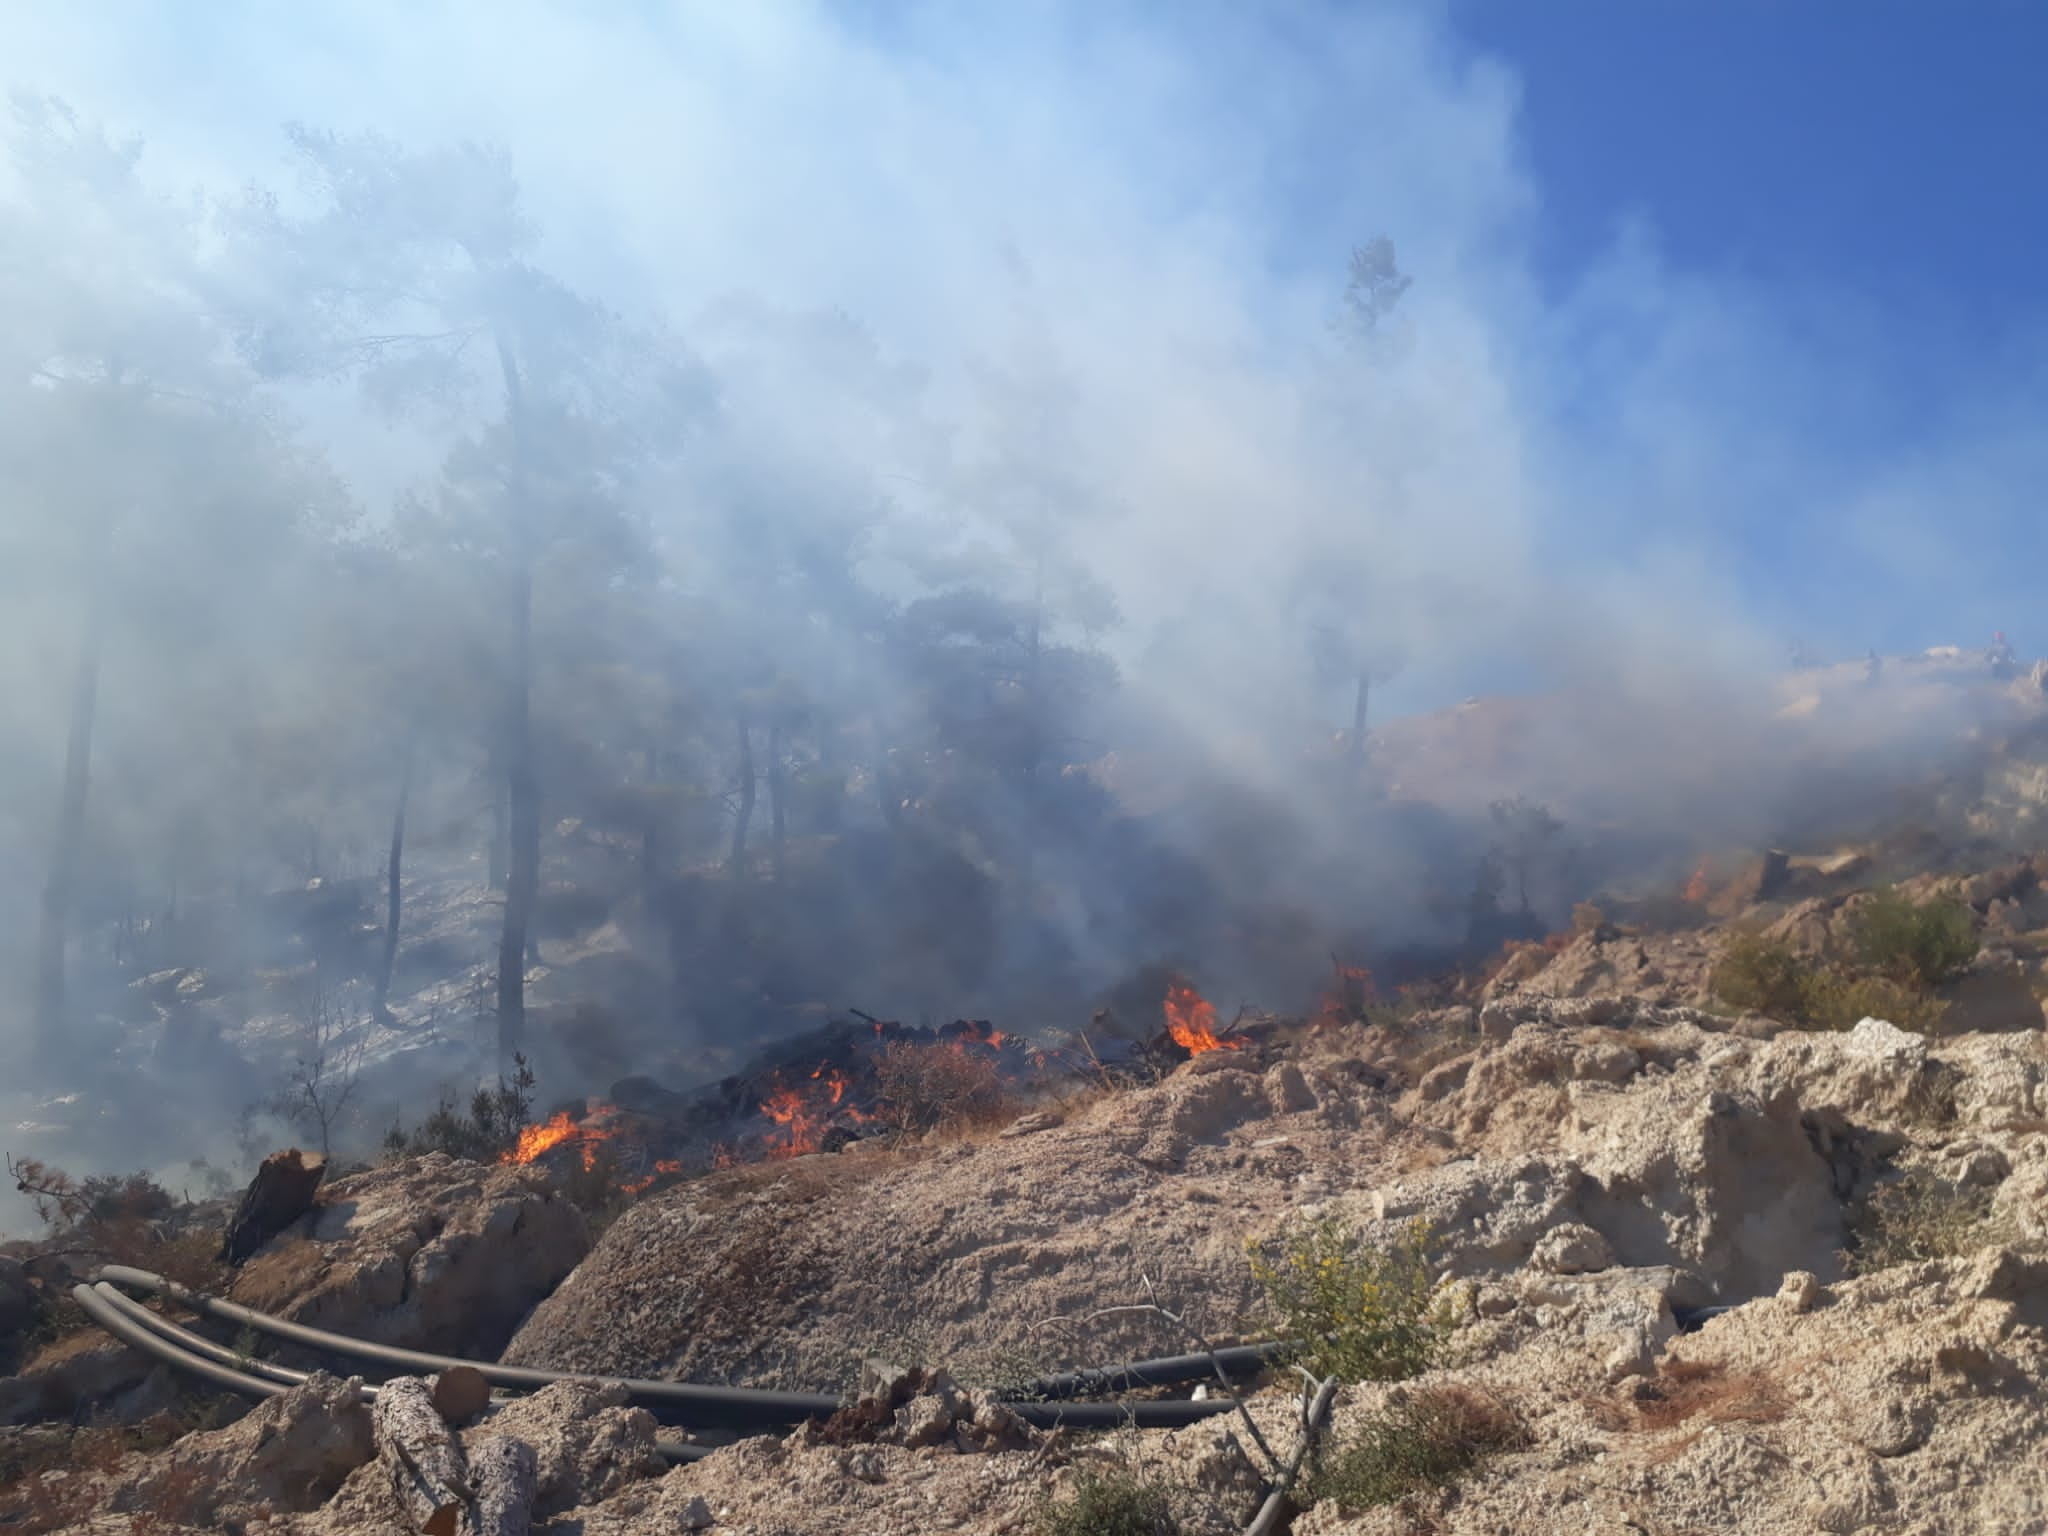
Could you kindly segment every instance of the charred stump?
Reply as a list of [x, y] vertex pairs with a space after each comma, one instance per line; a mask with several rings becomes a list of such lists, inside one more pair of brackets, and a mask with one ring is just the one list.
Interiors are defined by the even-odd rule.
[[218, 1259], [237, 1265], [309, 1211], [325, 1171], [325, 1158], [293, 1148], [267, 1156], [245, 1191], [228, 1226]]

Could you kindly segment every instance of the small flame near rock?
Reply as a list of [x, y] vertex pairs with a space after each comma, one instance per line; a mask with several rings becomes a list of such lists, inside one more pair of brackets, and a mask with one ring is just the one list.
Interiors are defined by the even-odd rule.
[[808, 1076], [812, 1086], [787, 1087], [778, 1082], [773, 1093], [758, 1108], [779, 1129], [769, 1137], [765, 1155], [770, 1159], [800, 1156], [821, 1150], [823, 1135], [835, 1118], [860, 1122], [871, 1120], [871, 1116], [843, 1102], [847, 1084], [842, 1071], [823, 1063]]
[[558, 1147], [573, 1142], [578, 1144], [586, 1172], [595, 1166], [597, 1145], [610, 1136], [611, 1132], [592, 1122], [610, 1112], [611, 1106], [599, 1106], [592, 1116], [592, 1121], [579, 1122], [566, 1111], [558, 1111], [545, 1122], [521, 1129], [516, 1147], [500, 1156], [500, 1163], [519, 1165], [531, 1164]]
[[1703, 860], [1691, 877], [1684, 891], [1684, 899], [1689, 903], [1697, 905], [1706, 903], [1710, 893], [1708, 863]]
[[1314, 1022], [1319, 1027], [1332, 1027], [1363, 1018], [1379, 995], [1373, 973], [1367, 968], [1346, 964], [1333, 955], [1333, 981], [1325, 990]]
[[1169, 986], [1164, 1002], [1164, 1011], [1167, 1030], [1173, 1040], [1192, 1056], [1219, 1049], [1242, 1050], [1247, 1042], [1239, 1037], [1221, 1037], [1216, 1033], [1216, 1008], [1185, 982], [1175, 982]]

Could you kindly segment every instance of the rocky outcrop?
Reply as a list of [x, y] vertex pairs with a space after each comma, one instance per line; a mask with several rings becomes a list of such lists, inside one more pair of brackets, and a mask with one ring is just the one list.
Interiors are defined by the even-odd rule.
[[621, 1374], [652, 1374], [811, 1390], [841, 1381], [855, 1359], [871, 1353], [951, 1365], [964, 1381], [977, 1371], [1062, 1370], [1120, 1356], [1180, 1353], [1186, 1337], [1156, 1319], [1132, 1315], [1083, 1324], [1062, 1320], [1144, 1296], [1148, 1280], [1220, 1336], [1234, 1331], [1254, 1300], [1242, 1242], [1290, 1208], [1371, 1178], [1394, 1130], [1380, 1076], [1353, 1059], [1300, 1061], [1297, 1074], [1266, 1075], [1255, 1060], [1221, 1051], [1197, 1058], [1156, 1086], [1072, 1111], [1062, 1123], [1020, 1138], [944, 1139], [897, 1150], [859, 1144], [842, 1154], [712, 1176], [631, 1208], [609, 1229], [589, 1259], [537, 1310], [506, 1352], [512, 1362]]
[[93, 1330], [70, 1336], [35, 1354], [16, 1375], [0, 1379], [0, 1426], [95, 1421], [109, 1424], [136, 1425], [173, 1406], [183, 1386], [168, 1369]]
[[236, 1301], [301, 1323], [405, 1347], [484, 1357], [495, 1355], [529, 1311], [575, 1267], [591, 1246], [587, 1221], [536, 1169], [473, 1164], [435, 1153], [343, 1179], [325, 1187], [300, 1234], [277, 1240], [243, 1267], [230, 1293]]
[[[889, 1358], [848, 1412], [781, 1437], [754, 1437], [664, 1472], [648, 1415], [596, 1383], [565, 1383], [471, 1419], [457, 1392], [414, 1392], [431, 1438], [482, 1479], [502, 1463], [535, 1531], [590, 1536], [657, 1530], [1018, 1532], [1047, 1493], [1106, 1466], [1160, 1479], [1190, 1536], [1240, 1532], [1260, 1494], [1257, 1451], [1235, 1415], [1182, 1430], [1086, 1439], [1026, 1428], [993, 1390], [1033, 1372], [1188, 1348], [1188, 1336], [1153, 1317], [1100, 1312], [1157, 1296], [1220, 1344], [1259, 1319], [1243, 1248], [1293, 1218], [1335, 1212], [1372, 1235], [1421, 1221], [1433, 1230], [1461, 1318], [1439, 1369], [1411, 1383], [1351, 1385], [1338, 1396], [1337, 1444], [1418, 1393], [1461, 1392], [1510, 1406], [1527, 1433], [1444, 1494], [1421, 1492], [1399, 1513], [1320, 1504], [1294, 1523], [1305, 1536], [1387, 1536], [1408, 1529], [1565, 1536], [1606, 1529], [1783, 1533], [1897, 1528], [1932, 1536], [2039, 1528], [2048, 1517], [2048, 1476], [2037, 1470], [2048, 1353], [2048, 1059], [2027, 1031], [1931, 1039], [1871, 1018], [1842, 1033], [1750, 1029], [1656, 998], [1597, 992], [1576, 998], [1519, 993], [1397, 1025], [1309, 1031], [1290, 1057], [1213, 1051], [1147, 1088], [1064, 1106], [1022, 1134], [952, 1135], [722, 1172], [631, 1207], [517, 1333], [511, 1357], [562, 1368], [832, 1390], [865, 1358]], [[249, 1266], [302, 1264], [289, 1304], [428, 1337], [441, 1323], [429, 1290], [515, 1302], [548, 1272], [516, 1243], [557, 1219], [533, 1175], [439, 1159], [342, 1183], [354, 1207]], [[347, 1385], [323, 1378], [234, 1425], [122, 1470], [106, 1486], [165, 1531], [229, 1527], [267, 1505], [269, 1536], [412, 1530], [389, 1466], [365, 1453]], [[1871, 1274], [1870, 1194], [1910, 1179], [1937, 1180], [1938, 1242]], [[1284, 1376], [1246, 1408], [1283, 1457], [1300, 1434], [1300, 1401]]]
[[266, 1401], [228, 1428], [186, 1435], [161, 1457], [154, 1458], [116, 1484], [107, 1503], [115, 1512], [132, 1513], [180, 1504], [185, 1522], [206, 1527], [225, 1510], [311, 1511], [326, 1503], [352, 1471], [368, 1462], [372, 1454], [371, 1413], [359, 1397], [360, 1379], [341, 1380], [317, 1373], [303, 1385]]
[[492, 1437], [514, 1437], [533, 1447], [537, 1464], [536, 1514], [554, 1514], [584, 1503], [597, 1503], [621, 1488], [666, 1471], [655, 1449], [656, 1422], [645, 1409], [627, 1406], [624, 1389], [590, 1382], [563, 1382], [507, 1404], [462, 1437], [471, 1449]]

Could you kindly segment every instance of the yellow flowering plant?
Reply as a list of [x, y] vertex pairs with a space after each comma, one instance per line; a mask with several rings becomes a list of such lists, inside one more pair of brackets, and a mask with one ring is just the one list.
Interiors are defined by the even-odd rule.
[[1455, 1298], [1439, 1289], [1432, 1234], [1425, 1222], [1412, 1222], [1388, 1243], [1365, 1243], [1340, 1216], [1326, 1215], [1287, 1223], [1271, 1239], [1246, 1243], [1250, 1266], [1279, 1336], [1297, 1344], [1296, 1360], [1318, 1376], [1348, 1381], [1397, 1380], [1418, 1374], [1432, 1365], [1455, 1322]]

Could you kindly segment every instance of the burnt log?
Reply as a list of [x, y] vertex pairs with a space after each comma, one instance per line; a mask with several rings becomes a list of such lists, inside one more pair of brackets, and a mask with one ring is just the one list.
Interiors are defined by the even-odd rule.
[[489, 1405], [491, 1386], [483, 1373], [473, 1366], [455, 1365], [432, 1378], [431, 1398], [436, 1409], [447, 1424], [460, 1425], [479, 1417]]
[[372, 1414], [374, 1444], [394, 1491], [414, 1529], [424, 1536], [455, 1536], [473, 1499], [461, 1447], [436, 1409], [428, 1385], [417, 1377], [402, 1377], [380, 1386]]
[[243, 1195], [226, 1230], [218, 1260], [238, 1265], [310, 1210], [325, 1169], [325, 1158], [293, 1148], [266, 1157]]
[[503, 1435], [483, 1439], [471, 1448], [469, 1465], [475, 1488], [475, 1530], [478, 1536], [528, 1536], [538, 1480], [538, 1458], [534, 1447], [522, 1440]]
[[1790, 858], [1786, 850], [1772, 849], [1766, 852], [1754, 875], [1754, 899], [1761, 902], [1775, 899], [1786, 887], [1790, 874]]

